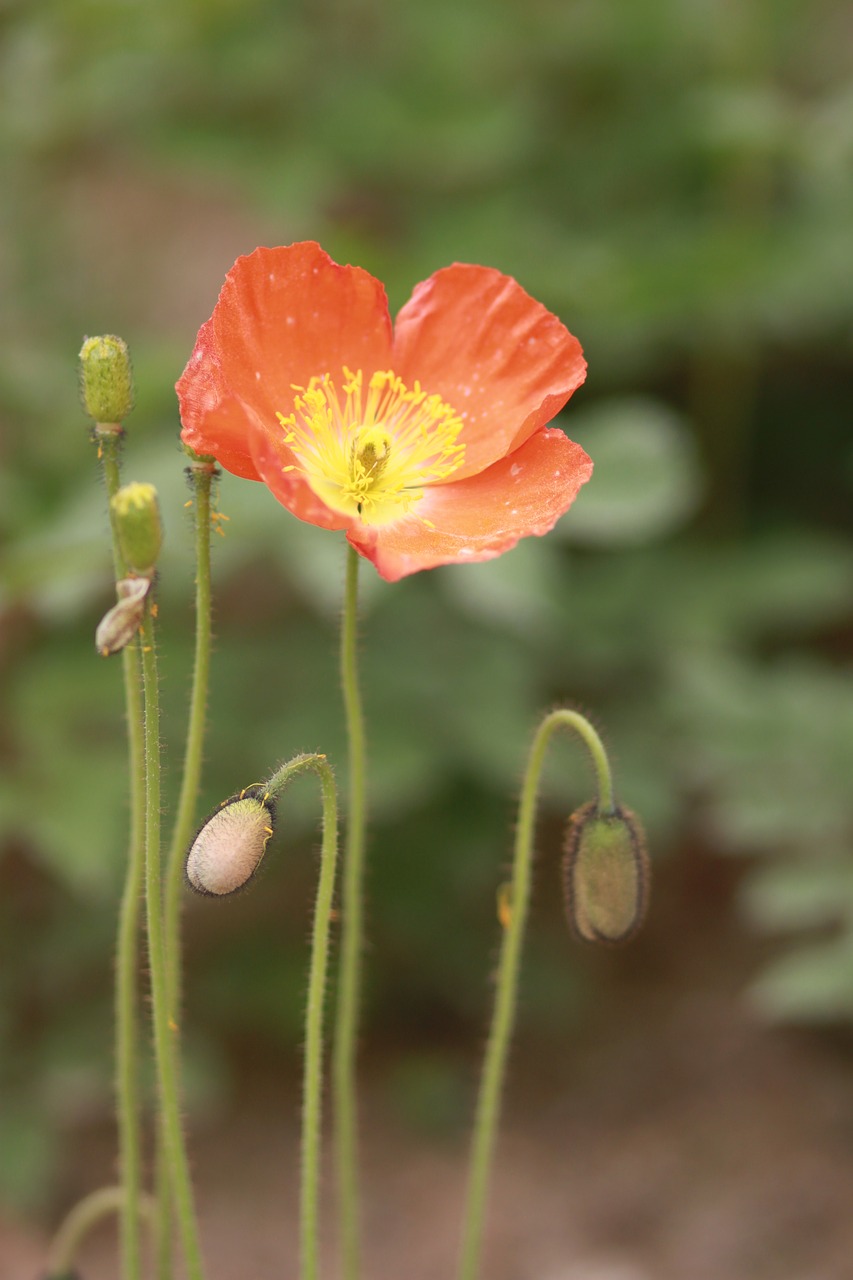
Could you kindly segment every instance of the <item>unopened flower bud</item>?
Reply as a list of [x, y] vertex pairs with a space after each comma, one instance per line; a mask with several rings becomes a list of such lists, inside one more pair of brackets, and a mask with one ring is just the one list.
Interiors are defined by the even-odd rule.
[[150, 576], [157, 562], [162, 544], [163, 533], [156, 489], [150, 484], [132, 483], [120, 488], [111, 500], [111, 508], [122, 555], [131, 573]]
[[151, 580], [145, 576], [124, 579], [115, 584], [119, 600], [103, 617], [96, 631], [95, 643], [97, 652], [104, 657], [117, 653], [133, 640], [139, 629], [143, 619], [145, 599], [151, 587]]
[[567, 915], [572, 929], [582, 940], [614, 944], [628, 941], [639, 929], [646, 913], [650, 876], [650, 866], [641, 824], [632, 811], [616, 806], [612, 812], [601, 812], [595, 801], [583, 806], [571, 816], [566, 837], [564, 871]]
[[85, 412], [98, 424], [120, 424], [132, 410], [134, 397], [131, 363], [127, 344], [115, 334], [86, 338], [79, 355], [81, 395]]
[[203, 895], [224, 896], [242, 888], [257, 871], [273, 832], [275, 817], [274, 805], [263, 786], [252, 786], [229, 798], [209, 817], [196, 834], [186, 860], [186, 876], [192, 888]]

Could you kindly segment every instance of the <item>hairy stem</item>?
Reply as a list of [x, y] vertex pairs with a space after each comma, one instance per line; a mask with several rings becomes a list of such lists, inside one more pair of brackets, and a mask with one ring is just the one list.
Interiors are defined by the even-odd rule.
[[[122, 1214], [128, 1198], [126, 1189], [122, 1186], [108, 1186], [91, 1193], [73, 1207], [61, 1224], [54, 1237], [49, 1253], [46, 1276], [46, 1280], [73, 1275], [76, 1256], [86, 1236], [104, 1218], [116, 1212]], [[137, 1198], [137, 1213], [151, 1220], [154, 1207], [152, 1198], [142, 1193]]]
[[[122, 659], [130, 787], [130, 829], [125, 879], [120, 905], [116, 947], [115, 1007], [116, 1027], [116, 1091], [120, 1174], [124, 1193], [119, 1204], [122, 1269], [123, 1280], [141, 1280], [139, 1201], [141, 1190], [141, 1127], [138, 1062], [139, 1031], [138, 986], [139, 937], [144, 868], [144, 834], [145, 810], [143, 703], [138, 643], [134, 642], [122, 651]], [[113, 428], [96, 426], [95, 432], [112, 522], [111, 500], [120, 487], [119, 453], [122, 434]], [[112, 552], [116, 581], [122, 580], [127, 572], [113, 523], [112, 528]]]
[[178, 1223], [189, 1280], [202, 1280], [203, 1270], [189, 1169], [181, 1123], [174, 1026], [169, 1017], [168, 986], [163, 930], [163, 913], [161, 877], [159, 692], [151, 596], [150, 592], [145, 604], [142, 640], [142, 658], [145, 710], [146, 807], [145, 838], [145, 877], [148, 954], [151, 982], [153, 1030], [163, 1136]]
[[611, 773], [605, 749], [597, 732], [583, 716], [565, 708], [547, 714], [538, 728], [532, 744], [522, 785], [513, 858], [509, 917], [503, 935], [496, 985], [494, 1009], [485, 1055], [474, 1128], [464, 1224], [459, 1280], [475, 1280], [479, 1273], [486, 1200], [499, 1120], [508, 1051], [514, 1025], [521, 955], [531, 890], [534, 830], [539, 785], [547, 747], [554, 732], [563, 727], [579, 733], [589, 751], [597, 774], [600, 811], [613, 811], [613, 790]]
[[357, 665], [358, 585], [359, 555], [349, 546], [341, 641], [340, 666], [346, 718], [349, 755], [349, 798], [342, 899], [342, 934], [334, 1050], [335, 1127], [342, 1259], [344, 1280], [357, 1280], [360, 1269], [357, 1108], [356, 1103], [356, 1061], [363, 939], [364, 857], [365, 833], [365, 731]]
[[[196, 577], [195, 606], [196, 625], [194, 661], [187, 734], [179, 799], [167, 857], [164, 887], [164, 933], [169, 1019], [172, 1027], [179, 1027], [181, 972], [180, 921], [184, 858], [192, 834], [203, 760], [203, 747], [210, 667], [211, 641], [211, 488], [217, 472], [213, 462], [194, 459], [187, 468], [194, 494]], [[160, 1205], [157, 1273], [160, 1280], [171, 1280], [172, 1271], [171, 1204], [163, 1130], [158, 1134], [157, 1175], [158, 1200]], [[179, 1032], [173, 1030], [176, 1054]]]
[[321, 863], [314, 915], [305, 1027], [305, 1057], [304, 1061], [300, 1228], [301, 1280], [317, 1280], [319, 1261], [319, 1194], [322, 1127], [323, 1053], [323, 1024], [338, 851], [338, 819], [337, 792], [333, 771], [322, 754], [298, 756], [276, 773], [265, 787], [270, 796], [276, 795], [298, 774], [308, 769], [316, 773], [320, 781], [323, 807]]

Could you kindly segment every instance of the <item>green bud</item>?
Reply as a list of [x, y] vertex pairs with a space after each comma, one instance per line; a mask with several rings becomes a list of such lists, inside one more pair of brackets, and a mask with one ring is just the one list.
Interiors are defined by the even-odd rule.
[[596, 802], [590, 802], [575, 812], [570, 819], [565, 843], [564, 880], [568, 920], [574, 932], [583, 940], [614, 944], [628, 941], [639, 930], [646, 913], [650, 879], [650, 866], [641, 824], [631, 811], [617, 806], [611, 813], [601, 813]]
[[95, 643], [97, 652], [104, 657], [111, 656], [124, 648], [135, 638], [143, 619], [145, 599], [151, 587], [151, 580], [145, 576], [120, 580], [116, 585], [119, 600], [103, 617], [96, 631]]
[[162, 545], [163, 535], [157, 492], [153, 485], [144, 483], [132, 483], [121, 487], [111, 500], [111, 510], [122, 555], [129, 571], [134, 574], [150, 576], [157, 562]]
[[263, 786], [252, 786], [229, 798], [209, 817], [196, 834], [186, 859], [186, 877], [191, 887], [202, 895], [225, 896], [243, 887], [257, 871], [273, 831], [275, 816], [274, 804]]
[[131, 364], [128, 346], [121, 338], [114, 335], [105, 335], [85, 339], [79, 357], [81, 396], [85, 413], [97, 424], [120, 424], [132, 410], [134, 396]]

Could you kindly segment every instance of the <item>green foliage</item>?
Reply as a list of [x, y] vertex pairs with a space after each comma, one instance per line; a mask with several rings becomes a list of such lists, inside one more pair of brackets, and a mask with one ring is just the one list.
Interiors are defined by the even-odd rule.
[[[170, 767], [180, 761], [191, 657], [191, 541], [172, 387], [232, 259], [258, 245], [309, 237], [385, 279], [395, 308], [418, 280], [452, 259], [487, 262], [514, 274], [582, 337], [591, 376], [560, 422], [595, 458], [596, 474], [558, 530], [488, 564], [441, 569], [389, 587], [364, 569], [365, 688], [371, 761], [370, 1019], [416, 1041], [460, 1025], [482, 1027], [496, 932], [495, 891], [504, 873], [522, 758], [539, 712], [556, 700], [580, 701], [608, 736], [623, 801], [642, 815], [657, 859], [691, 834], [751, 860], [744, 869], [744, 920], [780, 944], [753, 994], [763, 1012], [788, 1017], [849, 1018], [853, 906], [849, 804], [853, 726], [850, 649], [853, 591], [849, 409], [849, 249], [853, 207], [853, 75], [846, 8], [838, 2], [726, 6], [669, 0], [404, 5], [142, 0], [9, 4], [0, 61], [0, 235], [1, 607], [3, 616], [0, 813], [0, 1062], [24, 1064], [0, 1084], [23, 1121], [0, 1136], [0, 1175], [25, 1201], [43, 1193], [54, 1155], [48, 1131], [63, 1121], [57, 1097], [108, 1098], [109, 951], [127, 837], [120, 668], [94, 655], [94, 625], [112, 601], [107, 519], [75, 387], [74, 359], [86, 332], [121, 331], [133, 350], [138, 397], [125, 449], [124, 478], [157, 485], [166, 533], [160, 568], [164, 733]], [[300, 749], [343, 757], [334, 632], [344, 568], [340, 539], [289, 518], [262, 487], [223, 476], [219, 498], [227, 537], [215, 540], [216, 644], [202, 813]], [[269, 867], [234, 909], [189, 909], [188, 1022], [204, 1029], [196, 1058], [201, 1085], [221, 1086], [219, 1036], [298, 1048], [309, 909], [318, 799], [308, 781], [288, 791]], [[556, 893], [557, 824], [592, 791], [571, 743], [556, 748], [545, 778], [540, 865], [524, 1007], [529, 1026], [543, 1030], [577, 1015], [584, 993], [550, 900]], [[427, 1084], [415, 1046], [400, 1105], [439, 1124], [456, 1106], [453, 1076]]]

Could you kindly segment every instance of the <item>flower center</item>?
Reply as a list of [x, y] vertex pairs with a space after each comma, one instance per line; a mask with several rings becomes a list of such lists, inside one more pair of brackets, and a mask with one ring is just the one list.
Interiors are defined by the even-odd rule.
[[411, 391], [392, 370], [372, 373], [365, 388], [363, 371], [353, 372], [344, 366], [341, 392], [329, 375], [313, 377], [307, 387], [295, 386], [294, 412], [289, 415], [277, 414], [296, 462], [285, 470], [298, 470], [328, 507], [344, 514], [358, 517], [367, 525], [386, 525], [408, 514], [423, 496], [423, 487], [446, 480], [462, 463], [465, 446], [455, 443], [463, 425], [461, 418], [437, 394], [427, 395], [416, 380]]

